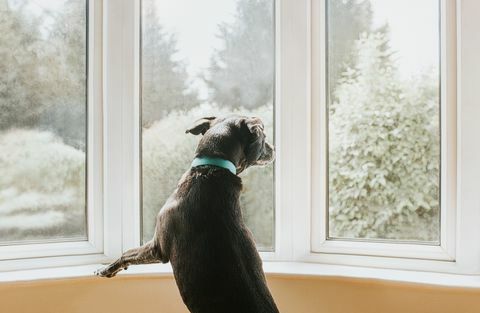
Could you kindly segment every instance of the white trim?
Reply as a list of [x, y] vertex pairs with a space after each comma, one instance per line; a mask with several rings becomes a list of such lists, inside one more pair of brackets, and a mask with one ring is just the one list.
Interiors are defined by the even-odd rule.
[[312, 190], [313, 200], [311, 225], [312, 229], [312, 253], [347, 254], [424, 259], [451, 261], [455, 260], [455, 229], [456, 199], [456, 92], [456, 17], [455, 0], [440, 0], [441, 63], [441, 122], [442, 142], [441, 156], [442, 160], [441, 175], [441, 232], [440, 245], [430, 245], [424, 244], [366, 240], [332, 240], [328, 238], [327, 217], [328, 219], [326, 192], [328, 184], [327, 179], [327, 133], [325, 72], [326, 72], [326, 1], [313, 1], [314, 6], [312, 11], [313, 19], [312, 29], [313, 55], [314, 66], [312, 70], [313, 80], [313, 96], [312, 109], [314, 113], [312, 119], [313, 152], [312, 163]]
[[312, 66], [311, 70], [312, 80], [312, 138], [311, 176], [312, 204], [311, 215], [309, 227], [311, 227], [311, 244], [308, 251], [317, 251], [327, 240], [328, 224], [327, 203], [328, 174], [327, 165], [327, 152], [328, 132], [327, 134], [328, 123], [326, 111], [327, 105], [327, 90], [326, 86], [327, 60], [327, 47], [326, 42], [327, 38], [326, 19], [327, 13], [326, 0], [313, 1], [312, 12], [312, 35], [310, 39], [312, 42]]
[[276, 123], [277, 127], [276, 142], [277, 168], [276, 175], [277, 179], [276, 226], [276, 250], [275, 254], [277, 260], [293, 260], [298, 236], [305, 238], [301, 232], [306, 230], [298, 227], [299, 210], [309, 207], [309, 191], [306, 187], [305, 178], [309, 176], [309, 117], [309, 93], [307, 87], [309, 79], [309, 74], [306, 70], [309, 66], [309, 49], [307, 37], [309, 20], [309, 0], [282, 0], [277, 2], [277, 24], [281, 24], [277, 30], [277, 70]]
[[[28, 259], [38, 257], [46, 257], [67, 255], [71, 255], [92, 254], [97, 252], [97, 248], [87, 241], [75, 241], [71, 242], [58, 242], [54, 243], [50, 242], [44, 243], [38, 243], [22, 245], [14, 245], [2, 247], [4, 253], [2, 256], [3, 260], [9, 260]], [[9, 266], [2, 262], [2, 269]], [[8, 249], [8, 251], [4, 251]]]
[[457, 160], [456, 156], [457, 150], [457, 71], [458, 73], [456, 56], [457, 48], [457, 40], [456, 36], [457, 24], [457, 17], [456, 0], [440, 0], [441, 36], [441, 94], [440, 98], [441, 104], [441, 176], [441, 221], [440, 225], [441, 229], [441, 233], [440, 244], [447, 260], [455, 260], [456, 223], [457, 201]]
[[122, 194], [123, 198], [122, 221], [123, 229], [122, 231], [123, 251], [139, 246], [141, 243], [141, 212], [141, 185], [140, 178], [141, 169], [140, 150], [141, 146], [140, 103], [140, 61], [141, 49], [140, 45], [141, 1], [134, 1], [124, 0], [123, 37], [123, 49], [124, 53], [122, 66], [124, 67], [123, 80], [123, 119], [122, 123], [123, 157], [124, 181]]
[[104, 228], [106, 236], [105, 241], [104, 253], [112, 258], [120, 256], [122, 252], [122, 213], [124, 206], [124, 191], [125, 179], [123, 130], [123, 109], [125, 105], [124, 93], [124, 78], [125, 68], [123, 64], [125, 60], [124, 41], [123, 27], [125, 12], [124, 1], [104, 0], [104, 86], [104, 129], [105, 133], [104, 154], [104, 187], [105, 192], [104, 205], [104, 213], [105, 219]]
[[102, 85], [103, 79], [102, 65], [103, 63], [102, 52], [103, 33], [102, 26], [102, 16], [103, 14], [102, 1], [95, 1], [89, 0], [89, 29], [93, 30], [89, 36], [89, 53], [92, 56], [89, 61], [89, 73], [90, 77], [88, 81], [89, 86], [88, 101], [88, 163], [88, 199], [87, 210], [88, 242], [95, 248], [94, 252], [99, 253], [103, 252], [104, 233], [103, 228], [103, 127]]
[[458, 163], [458, 187], [457, 238], [456, 247], [457, 263], [468, 272], [480, 273], [480, 245], [477, 240], [480, 236], [480, 194], [479, 190], [480, 172], [480, 147], [478, 143], [480, 131], [480, 124], [478, 120], [480, 113], [478, 79], [480, 75], [480, 63], [478, 59], [480, 49], [479, 22], [480, 2], [476, 0], [460, 0], [457, 5], [457, 12], [461, 18], [457, 25], [458, 54], [457, 54], [459, 69], [457, 81], [458, 91], [457, 121], [458, 125], [457, 155]]
[[281, 50], [282, 44], [281, 32], [282, 30], [282, 17], [281, 15], [282, 5], [281, 1], [274, 0], [274, 17], [275, 29], [274, 33], [275, 39], [275, 85], [274, 104], [275, 146], [276, 152], [275, 169], [274, 167], [275, 175], [274, 192], [275, 198], [274, 205], [274, 244], [273, 251], [269, 252], [259, 252], [263, 260], [273, 260], [281, 258], [281, 257], [284, 252], [282, 247], [289, 244], [285, 242], [286, 238], [281, 236], [282, 232], [282, 228], [281, 227], [283, 218], [286, 214], [279, 209], [282, 203], [281, 192], [281, 171], [283, 146], [279, 135], [281, 130], [281, 109], [282, 105], [281, 98], [281, 89], [280, 87], [282, 83], [281, 76], [282, 67], [281, 66], [281, 59], [283, 54]]

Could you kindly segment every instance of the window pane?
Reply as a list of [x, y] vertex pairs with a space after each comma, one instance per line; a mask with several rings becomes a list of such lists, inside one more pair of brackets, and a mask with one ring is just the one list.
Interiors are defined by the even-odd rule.
[[439, 0], [328, 0], [327, 5], [328, 101], [329, 157], [328, 166], [329, 238], [377, 239], [439, 243], [440, 201], [439, 197], [440, 173], [440, 30]]
[[[273, 139], [274, 73], [274, 0], [142, 0], [142, 109], [143, 147], [142, 151], [143, 189], [143, 240], [147, 241], [152, 238], [157, 213], [176, 186], [182, 174], [190, 167], [199, 137], [184, 134], [194, 121], [205, 116], [217, 116], [233, 113], [262, 117], [269, 137]], [[244, 189], [241, 199], [244, 210], [244, 219], [254, 235], [257, 243], [262, 249], [272, 249], [274, 242], [274, 226], [273, 165], [265, 168], [251, 168], [243, 175]]]
[[38, 241], [49, 241], [86, 239], [86, 187], [86, 56], [87, 18], [86, 1], [50, 0], [23, 1], [17, 0], [0, 0], [0, 174], [0, 245]]

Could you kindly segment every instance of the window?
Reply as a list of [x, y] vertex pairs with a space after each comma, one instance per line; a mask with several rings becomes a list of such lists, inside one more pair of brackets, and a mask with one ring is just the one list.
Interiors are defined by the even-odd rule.
[[[142, 0], [142, 7], [141, 64], [142, 130], [143, 242], [152, 238], [157, 213], [173, 191], [180, 177], [190, 167], [198, 138], [184, 133], [195, 120], [205, 116], [220, 115], [233, 113], [261, 117], [269, 133], [268, 137], [273, 138], [274, 119], [274, 66], [275, 62], [274, 43], [274, 4], [272, 0], [249, 1], [241, 0], [212, 0], [199, 2], [195, 0]], [[243, 177], [245, 189], [241, 196], [245, 220], [253, 233], [260, 250], [272, 250], [274, 245], [274, 202], [273, 165], [263, 168], [251, 168]]]
[[379, 0], [361, 1], [348, 1], [328, 0], [327, 5], [327, 84], [328, 100], [327, 105], [328, 135], [328, 238], [375, 239], [439, 243], [440, 219], [440, 9], [438, 0], [412, 1]]
[[0, 68], [2, 73], [0, 81], [0, 266], [4, 271], [36, 267], [69, 265], [86, 259], [99, 261], [105, 258], [104, 246], [111, 247], [103, 235], [104, 214], [110, 219], [107, 211], [103, 211], [102, 125], [101, 60], [101, 3], [86, 0], [32, 1], [0, 0]]
[[1, 17], [0, 66], [2, 74], [0, 80], [0, 174], [0, 245], [34, 242], [75, 241], [87, 239], [86, 211], [87, 199], [87, 32], [87, 1], [1, 1]]
[[413, 1], [343, 1], [329, 0], [314, 4], [313, 77], [313, 96], [315, 116], [313, 134], [315, 147], [313, 151], [313, 189], [320, 191], [313, 196], [311, 251], [323, 254], [349, 254], [442, 260], [449, 261], [455, 260], [455, 218], [457, 189], [456, 182], [456, 74], [455, 1], [424, 0], [412, 10]]

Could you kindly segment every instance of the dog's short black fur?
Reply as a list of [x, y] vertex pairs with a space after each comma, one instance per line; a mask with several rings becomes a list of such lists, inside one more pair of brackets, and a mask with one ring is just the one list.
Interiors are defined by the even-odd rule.
[[[241, 179], [226, 169], [212, 166], [200, 166], [189, 170], [184, 174], [175, 190], [158, 215], [154, 238], [142, 247], [128, 251], [118, 260], [97, 273], [99, 276], [112, 277], [121, 270], [132, 264], [171, 262], [177, 284], [184, 302], [192, 313], [270, 313], [279, 312], [267, 287], [261, 261], [250, 232], [242, 220], [239, 198], [242, 187]], [[215, 157], [229, 160], [236, 165], [238, 174], [251, 165], [265, 165], [273, 160], [273, 147], [266, 142], [261, 119], [238, 116], [230, 116], [223, 118], [210, 117], [201, 119], [186, 132], [196, 135], [203, 134], [196, 151], [195, 157]]]

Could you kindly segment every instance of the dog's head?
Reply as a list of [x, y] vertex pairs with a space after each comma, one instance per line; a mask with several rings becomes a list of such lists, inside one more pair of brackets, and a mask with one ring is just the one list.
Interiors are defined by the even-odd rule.
[[237, 168], [237, 173], [241, 172], [250, 166], [257, 165], [266, 165], [274, 160], [274, 147], [266, 141], [266, 135], [264, 131], [264, 126], [260, 118], [233, 115], [221, 118], [213, 117], [205, 117], [195, 122], [193, 126], [185, 132], [195, 135], [203, 134], [203, 136], [198, 145], [196, 151], [196, 157], [205, 156], [222, 158], [233, 162]]

